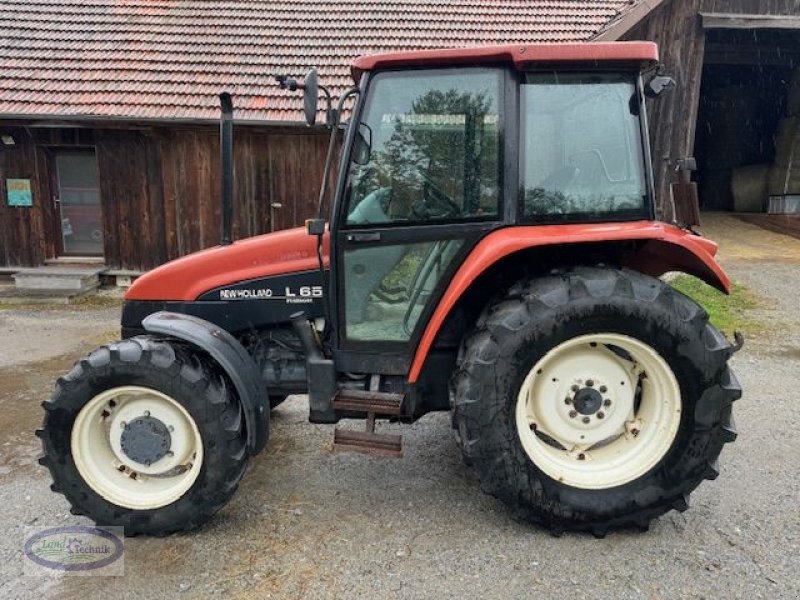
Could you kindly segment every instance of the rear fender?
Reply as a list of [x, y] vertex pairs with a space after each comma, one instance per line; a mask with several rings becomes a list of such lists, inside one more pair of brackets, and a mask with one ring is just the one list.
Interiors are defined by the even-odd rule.
[[247, 436], [247, 448], [249, 453], [255, 454], [261, 451], [266, 444], [269, 432], [269, 418], [268, 399], [259, 369], [251, 356], [239, 342], [228, 332], [212, 323], [190, 315], [161, 311], [150, 315], [141, 322], [148, 332], [160, 334], [185, 341], [207, 352], [222, 368], [233, 384], [239, 398], [245, 420]]
[[459, 268], [427, 325], [418, 345], [408, 377], [410, 383], [416, 382], [436, 337], [451, 311], [478, 278], [500, 262], [517, 254], [536, 248], [560, 246], [572, 248], [597, 244], [626, 246], [621, 265], [656, 277], [671, 271], [681, 271], [695, 276], [725, 293], [730, 292], [730, 281], [714, 258], [718, 248], [714, 242], [671, 225], [649, 220], [630, 223], [551, 225], [504, 228], [491, 233], [478, 243]]

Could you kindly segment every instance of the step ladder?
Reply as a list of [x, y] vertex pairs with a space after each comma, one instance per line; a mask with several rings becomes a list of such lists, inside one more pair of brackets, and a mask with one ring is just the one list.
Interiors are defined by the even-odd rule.
[[400, 416], [404, 396], [401, 394], [359, 390], [343, 390], [338, 391], [333, 400], [333, 408], [338, 412], [345, 412], [366, 414], [366, 426], [365, 431], [357, 431], [335, 428], [334, 435], [333, 450], [338, 452], [349, 451], [388, 457], [402, 457], [402, 437], [399, 435], [375, 433], [375, 419], [377, 415], [390, 416]]

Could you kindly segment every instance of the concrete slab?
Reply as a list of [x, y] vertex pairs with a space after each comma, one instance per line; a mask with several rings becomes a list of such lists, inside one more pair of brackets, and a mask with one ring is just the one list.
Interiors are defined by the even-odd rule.
[[64, 293], [83, 293], [98, 288], [100, 283], [99, 276], [106, 267], [84, 267], [80, 268], [68, 266], [45, 266], [41, 267], [23, 269], [12, 275], [17, 289], [23, 291], [52, 292], [55, 296]]

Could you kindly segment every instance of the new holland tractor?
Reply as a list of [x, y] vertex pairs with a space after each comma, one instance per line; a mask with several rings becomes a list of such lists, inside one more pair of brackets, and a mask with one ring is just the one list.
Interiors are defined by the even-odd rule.
[[[398, 53], [361, 57], [352, 66], [354, 86], [334, 103], [312, 69], [303, 81], [280, 77], [283, 88], [303, 91], [308, 124], [316, 120], [318, 97], [326, 97], [331, 140], [318, 214], [303, 227], [231, 242], [231, 98], [223, 94], [222, 145], [223, 165], [222, 244], [160, 266], [137, 279], [124, 296], [121, 341], [95, 349], [58, 380], [39, 432], [54, 491], [64, 494], [76, 513], [103, 525], [123, 525], [127, 534], [164, 534], [198, 527], [231, 499], [251, 457], [267, 445], [271, 410], [290, 394], [308, 394], [311, 423], [364, 418], [365, 430], [335, 429], [333, 448], [400, 457], [401, 437], [376, 431], [376, 419], [411, 422], [432, 411], [450, 411], [456, 442], [486, 492], [502, 500], [514, 514], [556, 532], [575, 530], [601, 535], [616, 527], [646, 528], [652, 519], [672, 509], [686, 510], [689, 495], [703, 480], [717, 477], [719, 453], [736, 435], [731, 410], [742, 391], [727, 363], [737, 347], [715, 329], [702, 308], [658, 277], [682, 270], [727, 293], [731, 282], [714, 259], [718, 246], [686, 226], [657, 220], [645, 104], [674, 83], [659, 70], [657, 46], [646, 42], [510, 46]], [[328, 171], [338, 161], [338, 175], [332, 200], [326, 198]]]

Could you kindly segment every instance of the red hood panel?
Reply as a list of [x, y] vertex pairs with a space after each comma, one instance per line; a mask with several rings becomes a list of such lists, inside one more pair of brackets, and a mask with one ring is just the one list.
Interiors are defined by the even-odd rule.
[[[156, 300], [193, 301], [205, 292], [224, 285], [271, 276], [318, 269], [318, 260], [316, 250], [316, 237], [307, 234], [306, 229], [301, 227], [240, 240], [228, 246], [219, 246], [200, 251], [164, 264], [138, 278], [125, 294], [125, 300]], [[329, 249], [329, 239], [326, 233], [323, 246], [324, 259], [327, 266]]]

